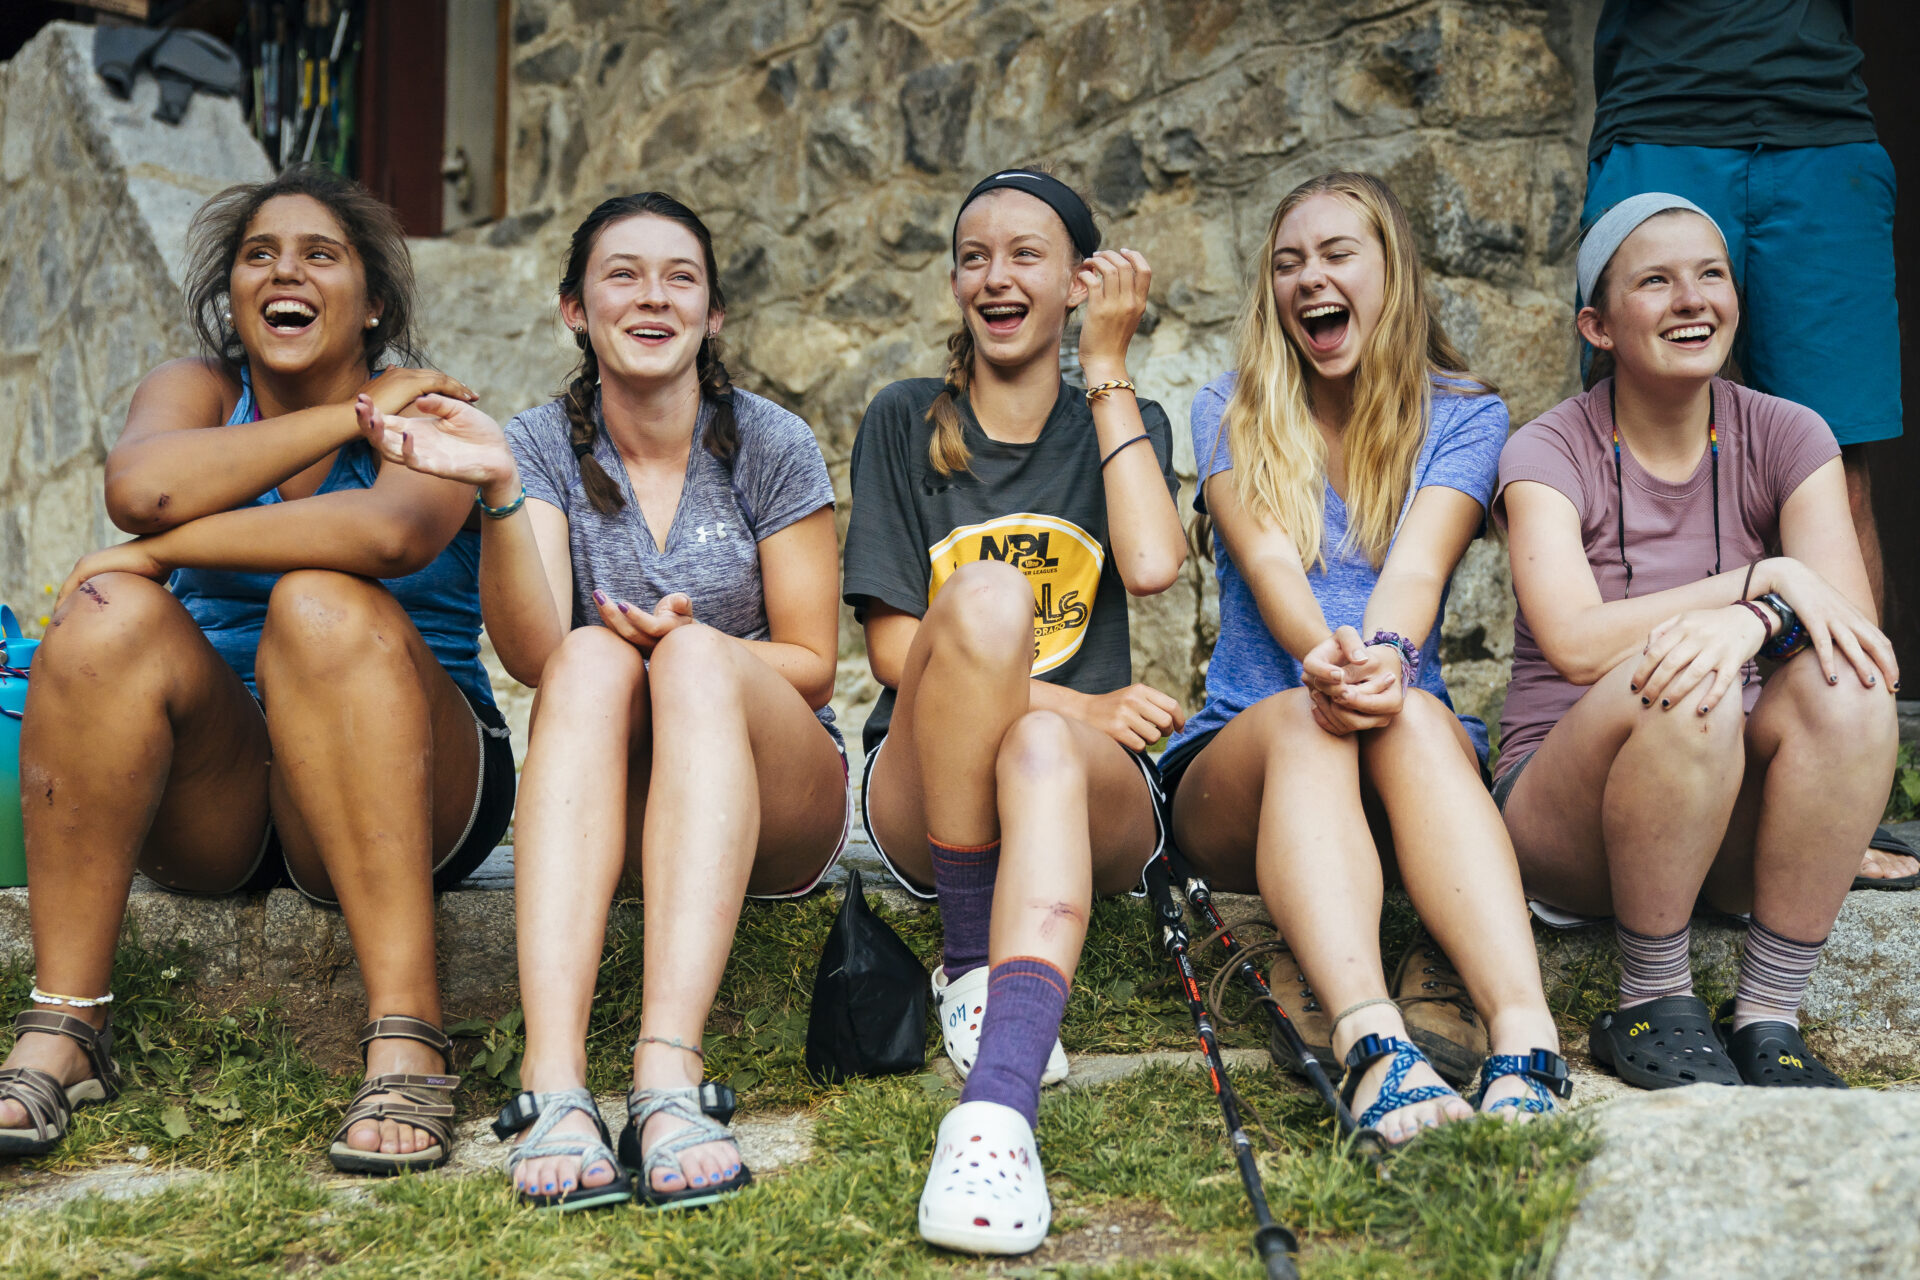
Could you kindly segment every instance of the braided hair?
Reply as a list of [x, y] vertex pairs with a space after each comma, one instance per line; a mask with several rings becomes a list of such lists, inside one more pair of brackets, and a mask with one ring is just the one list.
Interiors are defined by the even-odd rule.
[[[587, 264], [599, 236], [611, 223], [647, 214], [676, 222], [692, 233], [702, 247], [708, 287], [710, 311], [724, 311], [725, 305], [710, 231], [692, 210], [664, 192], [650, 191], [610, 198], [596, 207], [574, 232], [558, 293], [562, 299], [581, 303]], [[570, 424], [569, 439], [589, 502], [602, 514], [611, 514], [626, 505], [619, 487], [592, 453], [601, 426], [596, 407], [600, 363], [584, 329], [573, 336], [582, 358], [561, 399]], [[695, 362], [701, 395], [713, 404], [714, 412], [704, 436], [705, 447], [730, 467], [740, 447], [730, 377], [723, 361], [722, 343], [716, 336], [703, 337]]]

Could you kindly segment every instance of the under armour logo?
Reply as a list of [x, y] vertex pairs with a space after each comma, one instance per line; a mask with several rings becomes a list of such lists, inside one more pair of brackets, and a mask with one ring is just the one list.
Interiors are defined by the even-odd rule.
[[711, 530], [706, 526], [700, 526], [696, 528], [697, 541], [703, 544], [707, 541], [710, 535], [717, 539], [724, 539], [727, 535], [727, 526], [725, 521], [717, 521]]

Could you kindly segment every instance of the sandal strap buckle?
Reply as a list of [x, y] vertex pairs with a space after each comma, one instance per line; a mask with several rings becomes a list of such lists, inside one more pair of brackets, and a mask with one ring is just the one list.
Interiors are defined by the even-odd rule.
[[525, 1129], [536, 1121], [541, 1111], [537, 1096], [530, 1092], [522, 1092], [502, 1106], [490, 1126], [496, 1138], [502, 1142]]

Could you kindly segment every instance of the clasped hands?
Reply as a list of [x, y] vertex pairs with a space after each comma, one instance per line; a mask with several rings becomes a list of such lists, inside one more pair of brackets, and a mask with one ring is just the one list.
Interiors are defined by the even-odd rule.
[[1404, 706], [1406, 693], [1400, 651], [1391, 644], [1366, 645], [1354, 627], [1341, 625], [1306, 654], [1301, 661], [1303, 682], [1311, 700], [1314, 722], [1333, 736], [1346, 736], [1362, 730], [1385, 727]]

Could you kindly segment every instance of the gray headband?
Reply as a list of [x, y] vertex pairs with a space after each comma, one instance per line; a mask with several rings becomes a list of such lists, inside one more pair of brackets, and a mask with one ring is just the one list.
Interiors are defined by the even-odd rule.
[[1657, 214], [1675, 210], [1689, 211], [1705, 218], [1726, 243], [1725, 236], [1713, 218], [1697, 205], [1679, 196], [1667, 193], [1651, 192], [1633, 196], [1614, 205], [1585, 233], [1577, 259], [1577, 278], [1582, 305], [1591, 305], [1598, 279], [1625, 239], [1642, 224]]

